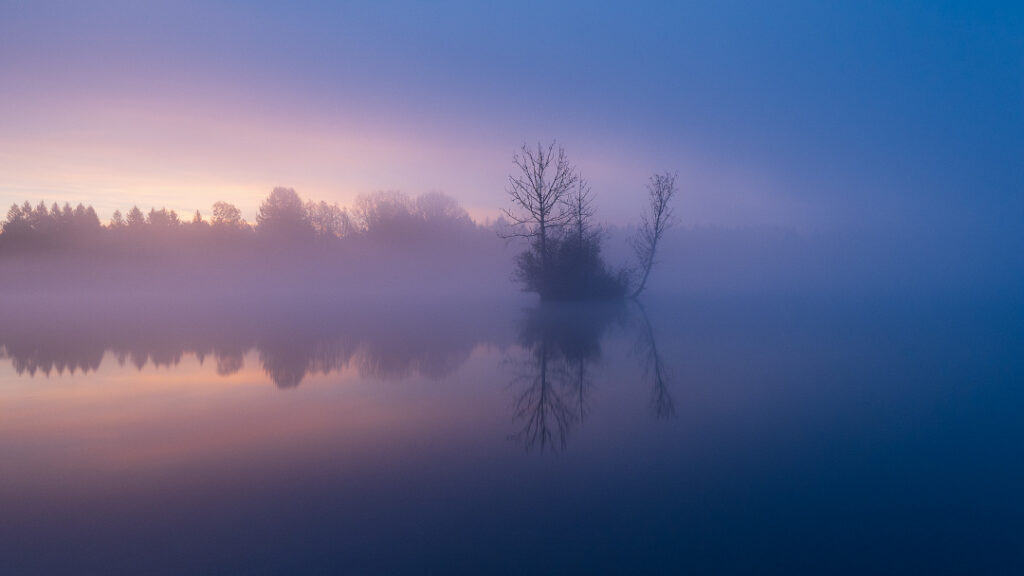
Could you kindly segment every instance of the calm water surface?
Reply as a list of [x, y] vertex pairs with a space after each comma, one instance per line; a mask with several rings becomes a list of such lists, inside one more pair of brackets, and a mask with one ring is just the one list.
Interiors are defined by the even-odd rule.
[[1024, 568], [1024, 315], [1018, 303], [808, 300], [736, 298], [648, 299], [643, 306], [540, 306], [527, 300], [386, 304], [97, 302], [90, 304], [7, 298], [0, 307], [0, 574], [654, 573], [1020, 573]]

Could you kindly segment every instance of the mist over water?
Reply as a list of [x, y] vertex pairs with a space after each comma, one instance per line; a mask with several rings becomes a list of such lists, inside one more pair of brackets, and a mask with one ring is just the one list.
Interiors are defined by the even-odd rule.
[[82, 574], [1024, 574], [1024, 390], [1024, 3], [544, 3], [95, 3], [36, 1], [0, 4], [0, 558], [2, 576]]
[[[305, 219], [298, 228], [192, 223], [160, 228], [155, 210], [144, 227], [94, 226], [90, 237], [71, 231], [3, 238], [0, 256], [0, 573], [377, 573], [791, 573], [966, 572], [1024, 566], [1020, 550], [1024, 466], [1012, 454], [1024, 428], [1017, 417], [1024, 353], [1024, 305], [1002, 252], [963, 262], [964, 246], [943, 255], [881, 235], [767, 228], [672, 228], [661, 243], [647, 290], [639, 299], [557, 302], [522, 292], [514, 270], [529, 241], [500, 238], [501, 223], [475, 224], [449, 198], [430, 196], [445, 209], [427, 214], [399, 194], [381, 194], [364, 202], [364, 228], [319, 236]], [[593, 235], [607, 270], [636, 278], [632, 227], [599, 225]]]
[[300, 298], [274, 300], [6, 297], [0, 310], [0, 505], [0, 568], [10, 573], [79, 573], [84, 565], [108, 572], [182, 573], [439, 571], [448, 573], [511, 572], [674, 571], [681, 567], [744, 574], [769, 562], [769, 571], [883, 572], [895, 566], [959, 571], [1019, 565], [1019, 484], [1024, 475], [1011, 440], [1024, 434], [1016, 414], [1024, 348], [1024, 307], [1009, 301], [944, 304], [897, 299], [854, 302], [751, 295], [668, 297], [653, 294], [641, 303], [539, 303], [527, 295], [345, 301]]

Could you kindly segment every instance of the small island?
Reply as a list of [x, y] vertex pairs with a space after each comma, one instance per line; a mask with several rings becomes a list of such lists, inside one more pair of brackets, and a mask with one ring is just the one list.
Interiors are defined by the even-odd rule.
[[498, 234], [505, 238], [526, 240], [527, 247], [516, 259], [515, 275], [526, 291], [537, 293], [542, 300], [604, 300], [638, 296], [644, 289], [654, 263], [658, 244], [665, 232], [675, 222], [671, 202], [676, 193], [676, 174], [668, 173], [652, 175], [647, 187], [649, 198], [637, 231], [630, 241], [637, 261], [634, 265], [613, 269], [602, 259], [602, 231], [595, 221], [594, 194], [587, 181], [568, 160], [565, 150], [553, 142], [545, 146], [539, 142], [534, 148], [524, 144], [513, 158], [517, 171], [509, 176], [507, 191], [511, 206], [502, 211], [512, 224]]

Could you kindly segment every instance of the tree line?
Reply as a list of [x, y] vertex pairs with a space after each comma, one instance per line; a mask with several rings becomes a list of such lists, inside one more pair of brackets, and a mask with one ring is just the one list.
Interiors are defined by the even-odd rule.
[[[434, 252], [437, 261], [451, 260], [467, 248], [480, 245], [478, 234], [489, 228], [477, 225], [454, 199], [438, 191], [415, 196], [393, 191], [361, 195], [350, 208], [322, 201], [303, 200], [293, 188], [276, 187], [260, 205], [255, 223], [246, 222], [237, 206], [222, 201], [214, 202], [209, 220], [198, 211], [184, 219], [174, 210], [151, 208], [146, 214], [136, 205], [125, 214], [115, 210], [107, 224], [102, 224], [92, 206], [12, 204], [0, 232], [0, 252], [13, 253], [41, 250], [59, 251], [93, 247], [99, 252], [181, 254], [201, 259], [211, 255], [211, 247], [221, 250], [242, 247], [244, 252], [262, 256], [278, 247], [344, 245], [365, 240], [374, 245], [395, 244], [419, 248], [443, 243], [450, 248]], [[526, 291], [538, 293], [542, 300], [615, 299], [638, 295], [646, 288], [664, 233], [675, 221], [672, 202], [677, 192], [675, 173], [654, 174], [647, 184], [647, 201], [630, 242], [635, 260], [615, 268], [606, 263], [602, 253], [603, 230], [596, 220], [595, 196], [588, 182], [569, 160], [563, 148], [550, 145], [522, 146], [514, 156], [515, 171], [509, 176], [506, 190], [510, 203], [494, 227], [502, 238], [522, 240], [525, 249], [515, 258], [514, 276]]]
[[368, 238], [376, 240], [395, 241], [452, 235], [476, 229], [476, 225], [457, 201], [439, 191], [412, 196], [397, 191], [381, 192], [360, 196], [351, 208], [323, 201], [303, 200], [293, 188], [276, 187], [260, 206], [255, 223], [248, 223], [235, 205], [222, 201], [214, 202], [209, 219], [198, 210], [189, 217], [182, 217], [174, 210], [151, 208], [146, 214], [136, 205], [125, 213], [115, 209], [107, 224], [102, 224], [94, 208], [79, 203], [74, 209], [68, 202], [62, 207], [55, 203], [49, 208], [44, 201], [34, 206], [29, 202], [12, 205], [7, 212], [0, 235], [0, 246], [18, 250], [67, 248], [98, 243], [133, 246], [140, 242], [198, 243], [268, 239], [278, 243], [333, 242], [348, 238]]

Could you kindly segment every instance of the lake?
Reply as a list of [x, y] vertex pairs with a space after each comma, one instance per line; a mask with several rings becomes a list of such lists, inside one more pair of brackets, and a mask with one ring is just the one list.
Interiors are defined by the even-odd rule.
[[643, 299], [643, 304], [539, 304], [527, 298], [418, 302], [168, 302], [140, 299], [54, 300], [21, 296], [0, 305], [0, 574], [481, 574], [707, 573], [734, 574], [1020, 573], [1024, 568], [1024, 308], [1015, 300], [706, 296]]

